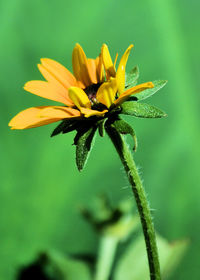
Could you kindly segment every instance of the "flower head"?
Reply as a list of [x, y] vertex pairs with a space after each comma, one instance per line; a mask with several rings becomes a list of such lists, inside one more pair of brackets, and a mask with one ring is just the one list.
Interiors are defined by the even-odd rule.
[[82, 119], [92, 117], [90, 116], [104, 117], [111, 107], [118, 106], [131, 95], [148, 88], [152, 88], [153, 84], [150, 82], [139, 85], [125, 91], [125, 69], [128, 56], [133, 45], [129, 46], [120, 61], [117, 71], [116, 70], [109, 53], [108, 48], [105, 44], [102, 47], [100, 55], [95, 59], [87, 58], [83, 50], [79, 44], [76, 44], [72, 54], [72, 62], [74, 75], [62, 65], [53, 60], [45, 58], [41, 59], [41, 64], [37, 64], [39, 69], [46, 81], [31, 81], [26, 83], [24, 87], [25, 90], [39, 96], [65, 104], [62, 106], [52, 106], [32, 107], [21, 112], [10, 121], [9, 125], [13, 129], [25, 129], [44, 125], [61, 120], [66, 119], [77, 118]]
[[[61, 64], [53, 60], [45, 58], [41, 59], [41, 64], [37, 64], [39, 69], [46, 81], [30, 81], [25, 84], [24, 89], [29, 92], [44, 98], [62, 103], [64, 105], [32, 107], [25, 110], [19, 113], [10, 121], [9, 126], [13, 129], [24, 129], [38, 127], [55, 122], [62, 121], [60, 125], [54, 130], [52, 136], [61, 133], [65, 133], [73, 130], [77, 130], [77, 134], [74, 140], [76, 145], [83, 136], [90, 139], [98, 127], [101, 137], [103, 134], [103, 129], [105, 122], [112, 123], [119, 120], [119, 113], [145, 117], [143, 111], [143, 115], [137, 115], [140, 110], [136, 104], [138, 99], [137, 94], [141, 94], [150, 96], [164, 85], [158, 85], [151, 82], [136, 85], [138, 74], [136, 68], [126, 76], [125, 70], [128, 58], [133, 45], [129, 45], [122, 57], [116, 70], [117, 53], [114, 63], [113, 62], [106, 44], [103, 44], [100, 54], [96, 59], [87, 58], [81, 46], [77, 43], [72, 54], [72, 58], [73, 74]], [[131, 101], [131, 107], [126, 105], [127, 100]], [[90, 148], [91, 141], [86, 145]], [[133, 94], [135, 99], [130, 98]]]

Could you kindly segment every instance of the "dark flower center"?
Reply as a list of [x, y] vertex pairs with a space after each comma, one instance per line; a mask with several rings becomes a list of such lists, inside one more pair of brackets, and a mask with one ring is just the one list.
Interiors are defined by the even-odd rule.
[[100, 111], [104, 111], [102, 110], [106, 109], [106, 106], [98, 102], [96, 98], [96, 94], [98, 90], [102, 83], [96, 83], [98, 84], [93, 84], [85, 88], [84, 90], [90, 100], [92, 104], [92, 109]]
[[93, 105], [97, 103], [98, 103], [96, 98], [96, 94], [98, 90], [101, 85], [101, 83], [96, 83], [98, 84], [93, 84], [85, 88], [84, 90], [90, 100], [92, 104]]

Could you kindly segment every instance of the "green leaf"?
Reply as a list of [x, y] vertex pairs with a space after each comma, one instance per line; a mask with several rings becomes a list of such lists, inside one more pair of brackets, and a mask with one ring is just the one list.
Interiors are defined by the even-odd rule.
[[69, 256], [65, 256], [57, 252], [53, 251], [52, 252], [44, 253], [39, 256], [36, 261], [21, 270], [18, 277], [18, 280], [36, 279], [53, 280], [75, 280], [79, 279], [84, 280], [90, 280], [92, 279], [89, 267], [85, 262], [76, 259]]
[[137, 147], [137, 140], [136, 135], [132, 127], [127, 123], [123, 120], [119, 119], [120, 120], [116, 120], [113, 124], [113, 125], [117, 131], [121, 134], [130, 134], [132, 137], [134, 141], [134, 146], [133, 150], [136, 151]]
[[[149, 279], [149, 272], [148, 263], [145, 244], [143, 236], [141, 236], [136, 240], [132, 241], [132, 242], [119, 260], [116, 264], [116, 268], [114, 274], [114, 279], [117, 280], [133, 280]], [[161, 271], [163, 279], [167, 279], [171, 274], [180, 262], [188, 246], [188, 241], [186, 240], [177, 241], [170, 244], [170, 243], [158, 235], [157, 236], [157, 241], [160, 260], [161, 266]]]
[[166, 113], [159, 109], [151, 105], [144, 103], [139, 103], [135, 101], [125, 101], [121, 106], [121, 113], [127, 115], [129, 115], [142, 118], [160, 118], [168, 116], [166, 114]]
[[83, 131], [78, 131], [76, 136], [74, 140], [74, 142], [76, 146], [76, 163], [79, 171], [81, 171], [84, 167], [87, 161], [92, 144], [92, 141], [94, 137], [97, 127], [95, 126], [93, 126]]
[[137, 65], [136, 67], [135, 67], [128, 73], [126, 73], [125, 80], [125, 88], [127, 89], [132, 87], [136, 85], [137, 83], [137, 81], [139, 77], [139, 69]]
[[138, 100], [142, 100], [147, 98], [151, 96], [157, 92], [159, 90], [165, 86], [167, 82], [166, 80], [156, 80], [158, 81], [153, 81], [154, 87], [154, 88], [144, 90], [144, 91], [137, 93], [132, 97], [136, 97]]

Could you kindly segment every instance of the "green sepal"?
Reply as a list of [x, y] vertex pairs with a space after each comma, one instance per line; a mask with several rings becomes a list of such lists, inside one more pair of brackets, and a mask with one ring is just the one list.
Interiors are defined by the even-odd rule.
[[87, 161], [92, 145], [92, 141], [95, 135], [95, 133], [97, 128], [96, 126], [88, 127], [80, 130], [79, 129], [74, 139], [74, 143], [76, 146], [76, 162], [78, 170], [81, 171], [84, 167]]
[[70, 118], [72, 119], [67, 119], [62, 121], [53, 131], [51, 135], [51, 137], [53, 137], [61, 133], [67, 133], [76, 129], [81, 125], [81, 121], [80, 119], [76, 119]]
[[121, 106], [121, 114], [129, 115], [141, 118], [160, 118], [165, 117], [167, 116], [165, 112], [151, 105], [144, 103], [139, 103], [135, 101], [125, 101]]
[[104, 127], [106, 119], [103, 119], [101, 120], [97, 123], [98, 127], [98, 131], [100, 136], [103, 137], [104, 137], [105, 133], [105, 127]]
[[114, 121], [114, 123], [112, 124], [115, 128], [120, 134], [126, 134], [124, 135], [128, 134], [132, 136], [134, 143], [134, 145], [133, 150], [136, 151], [137, 147], [137, 140], [136, 135], [133, 128], [127, 123], [123, 120], [121, 119], [117, 119], [119, 120]]
[[[138, 100], [142, 100], [147, 98], [151, 96], [157, 92], [159, 90], [165, 86], [167, 82], [166, 80], [155, 80], [157, 81], [153, 81], [154, 87], [150, 89], [147, 89], [133, 95], [135, 96], [132, 97], [136, 97]], [[132, 98], [131, 96], [130, 98]]]
[[126, 73], [125, 78], [125, 89], [131, 88], [132, 87], [136, 85], [137, 83], [137, 81], [139, 77], [139, 70], [138, 66], [136, 66], [128, 73]]

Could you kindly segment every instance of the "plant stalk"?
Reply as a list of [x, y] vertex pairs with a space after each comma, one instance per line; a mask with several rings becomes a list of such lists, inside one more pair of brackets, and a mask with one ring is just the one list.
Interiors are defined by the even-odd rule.
[[95, 280], [107, 280], [109, 279], [113, 263], [118, 242], [118, 239], [108, 235], [104, 235], [101, 239], [100, 241], [100, 245], [97, 262], [96, 269]]
[[130, 150], [129, 149], [128, 145], [125, 140], [118, 132], [113, 126], [107, 126], [106, 130], [118, 153], [125, 170], [129, 179], [136, 202], [143, 230], [144, 238], [145, 240], [148, 259], [150, 275], [150, 280], [161, 280], [161, 276], [159, 260], [154, 227], [151, 215], [149, 206], [141, 180], [139, 175], [134, 161]]

